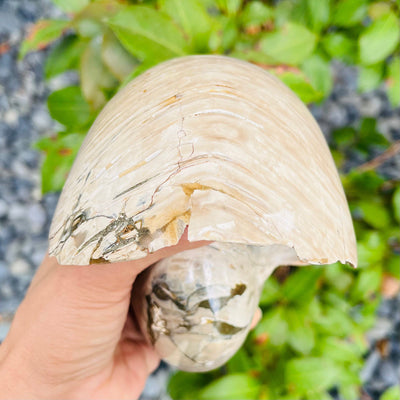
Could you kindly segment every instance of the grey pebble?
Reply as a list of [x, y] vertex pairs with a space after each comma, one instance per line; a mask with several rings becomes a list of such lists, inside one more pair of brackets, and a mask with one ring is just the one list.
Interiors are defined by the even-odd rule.
[[27, 207], [27, 211], [28, 219], [30, 227], [30, 231], [34, 234], [38, 234], [41, 233], [45, 225], [46, 221], [46, 214], [41, 204], [37, 203], [32, 203]]
[[24, 223], [26, 219], [26, 207], [23, 203], [15, 202], [10, 205], [10, 206], [8, 214], [9, 219], [18, 223]]
[[8, 214], [9, 207], [5, 200], [0, 198], [0, 218], [2, 218], [8, 215]]
[[22, 258], [19, 258], [12, 262], [10, 266], [10, 271], [12, 275], [17, 276], [25, 275], [30, 273], [31, 269], [30, 265], [26, 260]]
[[341, 127], [347, 125], [347, 114], [345, 109], [338, 104], [334, 102], [328, 102], [322, 106], [324, 119], [329, 125], [330, 129], [335, 128]]
[[380, 361], [380, 355], [378, 351], [377, 350], [373, 350], [373, 351], [367, 358], [364, 365], [360, 375], [361, 381], [364, 382], [368, 381], [372, 376], [378, 366], [378, 365]]
[[170, 369], [163, 368], [159, 368], [158, 370], [147, 379], [145, 387], [141, 396], [139, 400], [152, 399], [162, 399], [166, 400], [169, 399], [166, 388], [167, 388], [168, 379], [170, 375]]
[[380, 97], [372, 95], [366, 95], [362, 97], [362, 100], [359, 105], [359, 109], [362, 115], [366, 117], [371, 117], [375, 118], [378, 117], [382, 109], [383, 105], [381, 100]]
[[367, 339], [371, 342], [379, 340], [383, 338], [387, 337], [393, 328], [393, 321], [390, 319], [386, 317], [379, 317], [376, 321], [375, 325], [367, 334]]

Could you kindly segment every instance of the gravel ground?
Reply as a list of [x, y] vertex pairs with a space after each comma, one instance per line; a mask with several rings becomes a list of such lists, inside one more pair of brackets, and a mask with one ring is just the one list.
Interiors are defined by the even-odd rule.
[[[49, 0], [0, 0], [0, 342], [8, 332], [13, 313], [22, 299], [36, 268], [40, 263], [47, 249], [47, 237], [50, 223], [58, 198], [57, 194], [40, 195], [40, 155], [31, 146], [40, 137], [54, 132], [58, 125], [49, 117], [46, 107], [46, 98], [49, 91], [63, 86], [68, 81], [76, 79], [73, 75], [54, 79], [48, 83], [44, 83], [42, 70], [45, 52], [29, 54], [23, 61], [17, 62], [18, 48], [29, 24], [40, 18], [58, 17], [60, 13], [54, 8]], [[312, 111], [328, 139], [332, 129], [356, 123], [363, 117], [377, 118], [379, 130], [392, 141], [400, 139], [400, 109], [392, 110], [383, 91], [376, 91], [367, 95], [356, 94], [356, 73], [354, 69], [337, 64], [335, 68], [335, 89], [329, 100], [322, 107], [313, 107]], [[400, 383], [400, 294], [397, 298], [386, 300], [381, 305], [376, 326], [368, 335], [371, 345], [362, 374], [365, 392], [363, 400], [376, 400], [387, 387]], [[156, 374], [149, 378], [144, 398], [151, 399], [165, 398], [165, 383], [168, 372], [163, 366]], [[379, 169], [389, 178], [400, 178], [400, 157], [396, 157], [383, 164]], [[383, 342], [386, 349], [383, 355], [378, 349]], [[365, 160], [353, 160], [357, 163]]]

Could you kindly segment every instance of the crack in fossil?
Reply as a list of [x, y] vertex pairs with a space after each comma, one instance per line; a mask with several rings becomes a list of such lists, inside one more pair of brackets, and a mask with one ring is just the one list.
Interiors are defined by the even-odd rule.
[[[204, 162], [210, 159], [210, 155], [200, 155], [193, 157], [194, 151], [194, 147], [193, 143], [189, 143], [192, 147], [190, 154], [185, 158], [182, 152], [182, 139], [188, 135], [184, 129], [184, 118], [182, 115], [181, 124], [176, 133], [177, 134], [179, 159], [174, 170], [155, 188], [150, 198], [149, 204], [129, 218], [123, 211], [117, 218], [110, 216], [102, 216], [113, 220], [106, 227], [93, 235], [80, 246], [77, 250], [77, 254], [94, 242], [97, 242], [91, 254], [89, 262], [93, 263], [106, 262], [107, 260], [104, 256], [114, 252], [127, 245], [134, 243], [143, 245], [143, 239], [149, 237], [150, 233], [149, 229], [141, 226], [137, 228], [136, 224], [142, 214], [152, 208], [155, 204], [155, 197], [164, 185], [185, 168], [189, 168], [193, 163]], [[59, 254], [65, 244], [74, 232], [84, 223], [92, 219], [101, 217], [99, 214], [89, 218], [87, 210], [81, 210], [75, 211], [79, 204], [82, 194], [80, 194], [71, 214], [60, 228], [64, 228], [60, 240], [52, 254]], [[195, 190], [216, 190], [228, 196], [233, 196], [223, 190], [195, 182], [180, 185], [186, 196], [190, 198]], [[114, 231], [116, 240], [105, 248], [101, 256], [94, 258], [93, 256], [95, 252], [101, 245], [105, 236]], [[114, 200], [140, 187], [161, 174], [157, 174], [152, 177], [146, 179], [132, 186], [117, 194], [113, 199]], [[127, 226], [132, 226], [136, 234], [125, 238], [120, 232]], [[161, 232], [165, 232], [168, 226], [173, 221], [173, 219], [160, 228]], [[186, 210], [181, 214], [173, 218], [175, 219], [184, 216], [191, 210]], [[220, 157], [212, 154], [211, 158], [219, 159]], [[85, 182], [89, 179], [90, 171], [86, 176]], [[232, 162], [233, 160], [223, 158], [223, 161], [227, 161]], [[259, 212], [251, 207], [258, 216]], [[51, 239], [60, 231], [58, 229]]]
[[[83, 250], [92, 243], [98, 241], [92, 251], [90, 259], [91, 263], [96, 263], [96, 261], [102, 259], [107, 254], [114, 252], [130, 243], [136, 243], [138, 246], [150, 233], [149, 229], [143, 226], [142, 220], [137, 220], [133, 217], [128, 217], [123, 211], [118, 217], [111, 222], [103, 229], [90, 238], [79, 247], [78, 252]], [[94, 254], [100, 246], [106, 236], [112, 232], [115, 234], [116, 238], [114, 243], [110, 244], [107, 248], [103, 250], [101, 257], [93, 258]]]
[[[175, 340], [181, 335], [185, 335], [185, 331], [200, 336], [204, 336], [205, 340], [211, 343], [216, 340], [221, 340], [221, 337], [227, 340], [240, 333], [246, 330], [247, 326], [242, 327], [233, 325], [227, 322], [216, 319], [217, 317], [214, 313], [225, 307], [232, 298], [236, 296], [240, 296], [246, 291], [247, 287], [244, 283], [239, 283], [230, 289], [230, 295], [226, 296], [212, 297], [208, 299], [199, 301], [190, 307], [189, 304], [191, 298], [197, 295], [202, 297], [210, 292], [210, 287], [202, 287], [196, 290], [184, 299], [173, 291], [166, 282], [160, 282], [153, 285], [151, 293], [145, 296], [147, 308], [147, 331], [151, 342], [154, 346], [159, 339], [163, 335], [167, 337], [183, 355], [195, 363], [202, 363], [197, 359], [202, 350], [200, 349], [196, 355], [190, 355], [186, 350], [181, 348], [179, 340]], [[188, 317], [193, 317], [200, 308], [205, 308], [211, 311], [215, 319], [207, 319], [206, 323], [210, 323], [218, 333], [217, 335], [198, 332], [194, 329], [198, 323], [189, 320]], [[177, 308], [177, 317], [178, 319], [176, 327], [169, 327], [167, 319], [162, 317], [163, 309], [163, 305], [158, 302], [171, 301]], [[211, 285], [219, 287], [221, 285]], [[183, 332], [179, 331], [183, 328]]]
[[[196, 290], [185, 299], [176, 295], [170, 288], [166, 282], [155, 283], [152, 289], [152, 291], [157, 298], [163, 301], [171, 300], [176, 305], [178, 309], [187, 313], [187, 315], [192, 315], [200, 308], [206, 308], [211, 310], [213, 314], [225, 307], [232, 298], [236, 296], [240, 296], [246, 291], [246, 285], [242, 283], [236, 284], [234, 288], [231, 289], [229, 296], [211, 297], [207, 299], [199, 301], [190, 307], [189, 306], [191, 298], [195, 296], [202, 296], [207, 295], [210, 291], [211, 287], [204, 286]], [[217, 287], [221, 285], [213, 285]]]
[[113, 199], [114, 200], [131, 191], [136, 189], [141, 186], [153, 179], [160, 175], [161, 174], [157, 174], [144, 180], [128, 188], [115, 196]]

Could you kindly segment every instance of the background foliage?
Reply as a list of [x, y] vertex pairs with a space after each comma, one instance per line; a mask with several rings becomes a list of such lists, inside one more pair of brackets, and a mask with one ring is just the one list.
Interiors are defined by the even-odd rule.
[[[35, 146], [45, 153], [42, 169], [42, 192], [60, 191], [86, 132], [102, 107], [121, 86], [150, 67], [170, 58], [191, 54], [224, 54], [250, 61], [275, 74], [306, 103], [321, 102], [329, 96], [333, 86], [331, 64], [334, 58], [359, 68], [358, 88], [362, 92], [384, 86], [393, 107], [400, 106], [400, 60], [399, 25], [400, 1], [346, 0], [291, 0], [269, 1], [219, 0], [53, 0], [66, 14], [66, 19], [38, 21], [33, 27], [21, 48], [21, 58], [29, 51], [43, 49], [56, 40], [48, 55], [45, 71], [46, 78], [50, 79], [69, 70], [77, 70], [80, 86], [71, 86], [51, 93], [48, 99], [49, 112], [64, 128], [55, 135], [41, 139]], [[207, 374], [190, 374], [179, 372], [171, 379], [169, 390], [173, 399], [329, 399], [336, 390], [346, 400], [359, 399], [362, 359], [368, 347], [364, 334], [373, 325], [375, 312], [386, 283], [400, 280], [400, 186], [398, 181], [387, 181], [374, 171], [374, 162], [351, 168], [354, 155], [367, 161], [372, 149], [386, 151], [391, 144], [376, 129], [374, 120], [364, 119], [357, 128], [343, 128], [333, 133], [330, 147], [339, 169], [355, 223], [360, 264], [356, 271], [341, 265], [295, 269], [281, 268], [266, 282], [261, 301], [263, 317], [242, 348], [223, 368]], [[384, 394], [385, 400], [398, 398], [400, 389], [395, 387]]]

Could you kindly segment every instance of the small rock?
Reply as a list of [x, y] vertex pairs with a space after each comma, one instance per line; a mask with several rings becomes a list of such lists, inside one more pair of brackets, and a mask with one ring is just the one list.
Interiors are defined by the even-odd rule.
[[362, 115], [366, 117], [370, 117], [375, 118], [380, 114], [382, 107], [382, 103], [380, 98], [372, 94], [372, 95], [365, 96], [362, 100], [360, 105], [359, 108]]
[[380, 339], [385, 338], [389, 334], [392, 329], [392, 321], [388, 318], [381, 317], [376, 319], [375, 326], [366, 334], [367, 338], [370, 342], [374, 342]]
[[4, 306], [4, 304], [1, 304], [2, 302], [3, 301], [14, 297], [14, 291], [11, 285], [10, 279], [5, 280], [7, 281], [3, 281], [1, 286], [0, 287], [0, 305]]
[[0, 261], [0, 282], [2, 282], [7, 277], [8, 273], [8, 268], [5, 262], [4, 261]]
[[7, 216], [9, 208], [8, 204], [4, 200], [0, 198], [0, 218]]
[[386, 118], [378, 119], [377, 124], [377, 129], [390, 140], [399, 140], [400, 138], [400, 124], [399, 120], [400, 120], [399, 116], [393, 116]]
[[20, 157], [14, 159], [12, 163], [11, 168], [15, 176], [22, 179], [28, 179], [31, 173], [31, 171], [20, 159]]
[[326, 122], [330, 124], [333, 128], [336, 128], [344, 126], [347, 124], [347, 114], [345, 109], [341, 107], [336, 103], [332, 102], [328, 102], [326, 106], [322, 107], [324, 108], [324, 118]]
[[47, 110], [42, 107], [39, 109], [35, 110], [35, 111], [32, 116], [32, 121], [33, 127], [36, 131], [41, 132], [45, 132], [45, 131], [50, 129], [54, 124], [53, 120], [51, 119]]
[[31, 272], [31, 268], [29, 264], [26, 260], [20, 258], [16, 260], [10, 265], [10, 272], [15, 276], [19, 276], [28, 274]]
[[30, 224], [31, 232], [35, 234], [37, 234], [41, 232], [46, 222], [46, 214], [42, 206], [38, 203], [32, 203], [27, 207], [27, 211], [28, 219]]
[[150, 399], [162, 399], [166, 397], [166, 390], [169, 374], [170, 376], [170, 369], [164, 369], [166, 368], [161, 369], [159, 368], [147, 379], [145, 387], [141, 397], [140, 398], [141, 400]]
[[369, 356], [366, 360], [363, 368], [360, 374], [361, 382], [365, 382], [370, 380], [380, 361], [380, 356], [378, 351], [374, 350]]
[[385, 360], [380, 364], [379, 373], [383, 381], [385, 382], [386, 386], [392, 386], [398, 383], [399, 383], [399, 378], [400, 378], [397, 374], [394, 364], [388, 360]]
[[25, 205], [18, 203], [14, 203], [10, 205], [8, 216], [11, 221], [20, 222], [24, 221], [26, 218], [26, 209]]
[[9, 125], [14, 128], [17, 126], [18, 120], [18, 112], [14, 109], [8, 109], [4, 114], [3, 118], [5, 122]]

